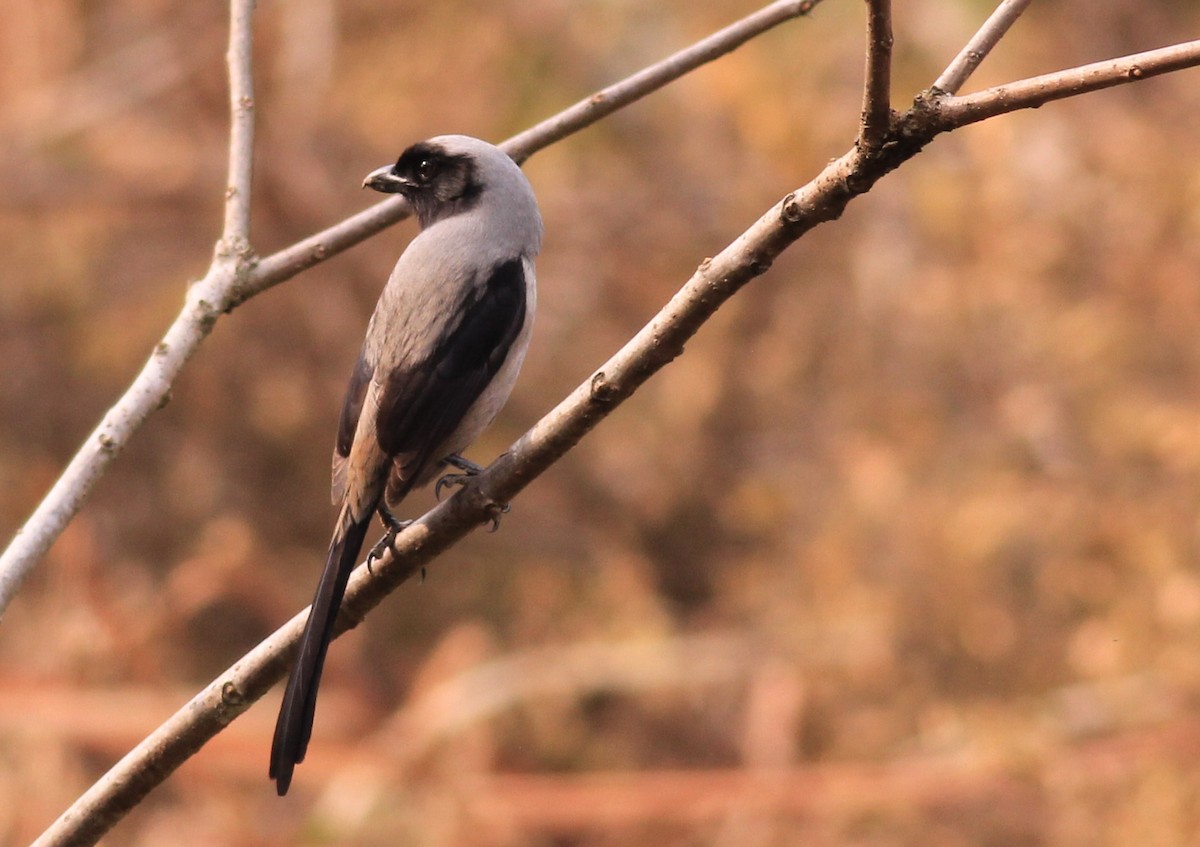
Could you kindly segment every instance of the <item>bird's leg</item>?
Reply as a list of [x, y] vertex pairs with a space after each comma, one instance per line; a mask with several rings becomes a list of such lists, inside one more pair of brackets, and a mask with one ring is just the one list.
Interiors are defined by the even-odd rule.
[[443, 463], [457, 468], [462, 473], [448, 473], [441, 476], [435, 486], [435, 497], [440, 501], [442, 488], [457, 485], [465, 485], [470, 478], [481, 473], [483, 468], [458, 454], [452, 454], [443, 460]]
[[366, 565], [370, 573], [372, 564], [376, 559], [381, 559], [385, 551], [394, 549], [394, 542], [397, 534], [412, 524], [414, 520], [403, 520], [399, 519], [387, 509], [386, 505], [381, 503], [377, 510], [380, 518], [386, 529], [384, 536], [374, 546], [368, 554]]
[[[484, 468], [458, 454], [452, 454], [443, 460], [445, 464], [458, 468], [462, 473], [447, 473], [440, 477], [435, 486], [435, 495], [440, 501], [442, 488], [457, 485], [464, 485], [473, 477], [483, 472]], [[512, 508], [507, 504], [494, 504], [489, 517], [492, 525], [489, 531], [494, 532], [499, 528], [501, 514], [507, 514]]]

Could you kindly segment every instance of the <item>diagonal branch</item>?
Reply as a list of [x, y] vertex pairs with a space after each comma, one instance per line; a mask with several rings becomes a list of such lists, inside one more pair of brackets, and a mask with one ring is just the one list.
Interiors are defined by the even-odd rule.
[[955, 94], [1001, 39], [1033, 0], [1003, 0], [932, 86], [938, 91], [947, 94]]
[[807, 15], [822, 0], [786, 0], [773, 3], [678, 52], [668, 58], [582, 100], [558, 114], [511, 138], [501, 145], [519, 164], [534, 152], [575, 132], [695, 69], [735, 49], [751, 39], [791, 19]]
[[[858, 165], [868, 161], [854, 150], [829, 165], [810, 185], [784, 198], [716, 257], [706, 261], [649, 324], [468, 486], [429, 512], [395, 539], [394, 549], [373, 565], [373, 573], [361, 566], [353, 573], [334, 632], [340, 634], [353, 626], [398, 586], [489, 518], [497, 503], [506, 503], [563, 455], [651, 376], [680, 354], [684, 344], [716, 310], [749, 280], [767, 270], [776, 255], [819, 222], [836, 218], [854, 193], [862, 193], [873, 181]], [[306, 608], [220, 676], [130, 752], [82, 796], [34, 843], [39, 847], [92, 844], [207, 741], [266, 692], [283, 675], [308, 613]], [[871, 166], [879, 176], [888, 170], [877, 159]]]
[[[187, 302], [126, 392], [107, 412], [0, 557], [0, 617], [24, 579], [74, 517], [106, 469], [149, 416], [168, 401], [173, 382], [220, 317], [253, 296], [345, 250], [407, 216], [407, 206], [397, 198], [379, 203], [272, 256], [254, 261], [247, 241], [253, 106], [248, 66], [249, 10], [254, 3], [238, 1], [232, 14], [229, 52], [233, 122], [225, 232], [217, 250], [217, 259], [203, 278], [189, 288]], [[807, 14], [821, 0], [781, 0], [597, 93], [506, 142], [505, 149], [520, 160], [630, 104], [785, 21]], [[227, 237], [240, 234], [244, 241], [230, 245]], [[248, 63], [245, 76], [238, 70], [243, 59]], [[218, 261], [235, 254], [236, 262]]]
[[[789, 20], [806, 15], [822, 0], [782, 0], [773, 3], [654, 64], [581, 100], [551, 117], [501, 143], [501, 147], [519, 164], [538, 151], [583, 129], [612, 113], [639, 100], [696, 69], [734, 50], [753, 38]], [[360, 242], [409, 215], [408, 207], [400, 197], [394, 197], [377, 203], [340, 223], [260, 260], [231, 307]]]
[[[781, 252], [818, 224], [838, 218], [852, 199], [869, 191], [877, 181], [915, 155], [938, 134], [983, 117], [962, 108], [961, 99], [925, 95], [896, 121], [884, 144], [870, 150], [857, 145], [825, 167], [814, 180], [779, 201], [714, 258], [706, 260], [645, 327], [515, 443], [500, 458], [453, 497], [435, 507], [396, 539], [394, 548], [371, 571], [361, 566], [352, 576], [335, 629], [337, 635], [354, 626], [389, 593], [486, 520], [497, 503], [509, 502], [650, 378], [680, 354], [686, 341], [747, 282], [764, 273]], [[39, 847], [92, 844], [201, 746], [260, 698], [284, 673], [307, 616], [305, 609], [238, 661], [124, 757], [34, 843]], [[1115, 71], [1083, 73], [1094, 88], [1138, 80], [1157, 72], [1200, 64], [1200, 42], [1101, 64], [1126, 69], [1123, 78]], [[1031, 103], [994, 94], [991, 115], [1026, 107]], [[1059, 97], [1094, 89], [1070, 83], [1065, 71], [1051, 87]], [[1131, 73], [1126, 66], [1136, 58], [1145, 72]]]
[[876, 148], [882, 143], [890, 128], [891, 115], [890, 94], [893, 39], [891, 0], [867, 0], [867, 38], [866, 65], [860, 139], [869, 148]]
[[983, 90], [969, 95], [937, 98], [936, 112], [943, 129], [948, 130], [1021, 109], [1035, 108], [1052, 101], [1146, 79], [1151, 77], [1200, 65], [1200, 40], [1196, 40], [1034, 77]]

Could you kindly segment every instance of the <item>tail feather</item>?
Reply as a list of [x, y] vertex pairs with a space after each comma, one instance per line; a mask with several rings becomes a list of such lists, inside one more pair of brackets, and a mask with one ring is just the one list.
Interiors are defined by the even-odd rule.
[[349, 576], [355, 565], [373, 515], [370, 511], [361, 521], [354, 521], [348, 517], [341, 521], [330, 545], [326, 566], [320, 579], [286, 689], [275, 731], [271, 754], [269, 776], [275, 780], [279, 796], [286, 794], [291, 781], [295, 765], [303, 761], [312, 730], [318, 686], [333, 627], [347, 586]]

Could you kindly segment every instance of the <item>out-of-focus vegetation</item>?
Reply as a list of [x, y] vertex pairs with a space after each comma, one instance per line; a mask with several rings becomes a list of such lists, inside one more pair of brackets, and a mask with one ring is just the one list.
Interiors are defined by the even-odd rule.
[[[521, 845], [1189, 845], [1200, 826], [1200, 78], [1195, 70], [995, 120], [944, 138], [799, 245], [734, 300], [669, 368], [519, 499], [497, 534], [476, 533], [331, 650], [313, 746], [288, 799], [277, 800], [265, 774], [276, 697], [256, 706], [123, 821], [105, 843]], [[32, 577], [0, 626], [0, 843], [23, 844], [190, 694], [308, 602], [328, 542], [328, 459], [342, 391], [376, 295], [413, 227], [410, 222], [256, 299], [222, 321], [177, 386]], [[0, 535], [15, 532], [87, 432], [140, 366], [208, 260], [219, 226], [226, 151], [223, 3], [0, 1]], [[547, 225], [537, 335], [514, 400], [471, 456], [487, 462], [639, 327], [699, 263], [852, 142], [860, 96], [862, 2], [827, 0], [813, 19], [791, 24], [528, 162]], [[360, 178], [416, 139], [453, 130], [498, 140], [750, 10], [754, 3], [263, 1], [258, 12], [258, 132], [253, 242], [265, 254], [363, 207]], [[972, 80], [973, 88], [1197, 36], [1200, 14], [1190, 2], [1038, 3]], [[932, 80], [989, 10], [986, 2], [897, 3], [898, 103]]]

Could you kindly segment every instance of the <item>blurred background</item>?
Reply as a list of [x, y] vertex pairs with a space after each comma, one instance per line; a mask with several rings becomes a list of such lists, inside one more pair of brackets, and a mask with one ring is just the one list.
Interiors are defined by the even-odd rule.
[[[332, 647], [312, 746], [287, 799], [277, 799], [265, 773], [278, 693], [255, 706], [116, 826], [105, 844], [612, 845], [1188, 845], [1200, 830], [1200, 71], [1190, 71], [998, 119], [941, 138], [741, 292], [666, 370], [519, 498], [497, 534], [475, 533]], [[409, 221], [249, 302], [226, 317], [27, 583], [0, 625], [0, 843], [25, 844], [147, 732], [309, 601], [330, 535], [329, 460], [342, 392], [378, 291], [415, 226]], [[220, 226], [227, 137], [224, 4], [134, 0], [0, 0], [0, 537], [11, 538], [89, 431], [138, 370], [206, 267]], [[704, 260], [852, 143], [861, 98], [862, 2], [827, 0], [811, 19], [792, 22], [528, 162], [546, 221], [537, 334], [513, 401], [469, 455], [486, 464], [637, 330]], [[756, 8], [753, 2], [261, 0], [256, 17], [258, 118], [252, 242], [265, 256], [377, 200], [358, 189], [363, 176], [421, 137], [459, 131], [498, 141]], [[1184, 0], [1037, 3], [972, 80], [969, 89], [1198, 37], [1200, 9]], [[984, 1], [897, 3], [896, 104], [930, 84], [991, 9]], [[427, 490], [408, 501], [414, 515], [433, 503]]]

